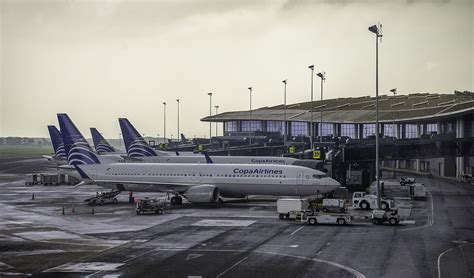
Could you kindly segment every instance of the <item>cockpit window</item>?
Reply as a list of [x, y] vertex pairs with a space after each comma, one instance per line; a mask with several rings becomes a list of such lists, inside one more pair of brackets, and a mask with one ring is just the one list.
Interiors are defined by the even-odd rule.
[[313, 178], [319, 179], [329, 177], [325, 174], [313, 174]]

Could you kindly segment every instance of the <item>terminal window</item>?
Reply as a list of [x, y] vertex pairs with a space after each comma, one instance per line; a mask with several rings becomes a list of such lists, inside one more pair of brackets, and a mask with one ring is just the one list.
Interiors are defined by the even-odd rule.
[[427, 134], [438, 133], [438, 125], [436, 124], [427, 124], [426, 127], [426, 132]]
[[306, 122], [291, 122], [291, 134], [296, 136], [299, 135], [308, 135], [308, 126]]
[[228, 132], [236, 132], [238, 131], [237, 126], [237, 122], [235, 121], [228, 121], [230, 122], [225, 122], [225, 131]]
[[392, 124], [384, 124], [384, 136], [395, 137], [397, 137], [396, 134], [395, 126]]
[[405, 138], [409, 139], [412, 138], [416, 138], [417, 136], [417, 125], [415, 124], [406, 124], [405, 127]]
[[284, 134], [284, 126], [283, 121], [267, 121], [267, 131], [270, 132], [281, 132], [279, 133]]
[[242, 131], [262, 131], [262, 122], [260, 121], [242, 121]]
[[341, 124], [341, 136], [346, 136], [351, 138], [355, 138], [355, 125], [353, 124]]
[[334, 124], [324, 123], [321, 126], [321, 134], [322, 136], [326, 136], [333, 135], [334, 134], [333, 125]]

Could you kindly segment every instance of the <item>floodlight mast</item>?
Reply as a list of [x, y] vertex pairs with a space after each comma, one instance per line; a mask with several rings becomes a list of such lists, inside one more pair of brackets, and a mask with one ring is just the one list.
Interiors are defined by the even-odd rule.
[[371, 26], [367, 29], [371, 32], [375, 34], [376, 42], [376, 124], [375, 128], [376, 134], [376, 143], [375, 141], [376, 149], [376, 159], [375, 163], [376, 169], [377, 195], [377, 203], [379, 210], [381, 207], [381, 192], [379, 174], [379, 127], [378, 110], [379, 112], [378, 105], [378, 46], [379, 38], [382, 38], [381, 29], [382, 25], [378, 23], [378, 26], [376, 25]]

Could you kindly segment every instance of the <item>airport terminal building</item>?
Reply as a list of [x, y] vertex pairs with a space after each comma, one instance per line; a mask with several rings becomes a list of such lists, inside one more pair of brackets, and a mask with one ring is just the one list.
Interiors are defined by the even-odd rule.
[[[456, 91], [450, 94], [438, 93], [417, 93], [405, 95], [389, 96], [385, 95], [379, 96], [379, 128], [381, 139], [381, 152], [382, 166], [400, 168], [433, 174], [433, 175], [454, 177], [464, 174], [474, 174], [474, 93], [467, 91]], [[285, 106], [264, 107], [253, 110], [226, 112], [203, 118], [202, 121], [223, 123], [224, 136], [276, 133], [283, 136], [287, 129], [288, 141], [297, 138], [313, 136], [316, 148], [320, 134], [326, 142], [336, 138], [350, 146], [365, 146], [374, 141], [376, 116], [375, 107], [375, 97], [365, 96], [331, 99], [320, 101], [298, 103]], [[353, 160], [364, 159], [363, 154], [354, 155]]]

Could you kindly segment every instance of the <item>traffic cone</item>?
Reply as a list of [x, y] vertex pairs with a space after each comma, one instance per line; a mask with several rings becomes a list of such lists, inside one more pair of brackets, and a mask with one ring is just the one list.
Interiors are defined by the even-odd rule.
[[72, 206], [72, 213], [75, 213], [75, 208], [76, 207]]
[[65, 207], [63, 205], [62, 210], [62, 215], [65, 215]]

